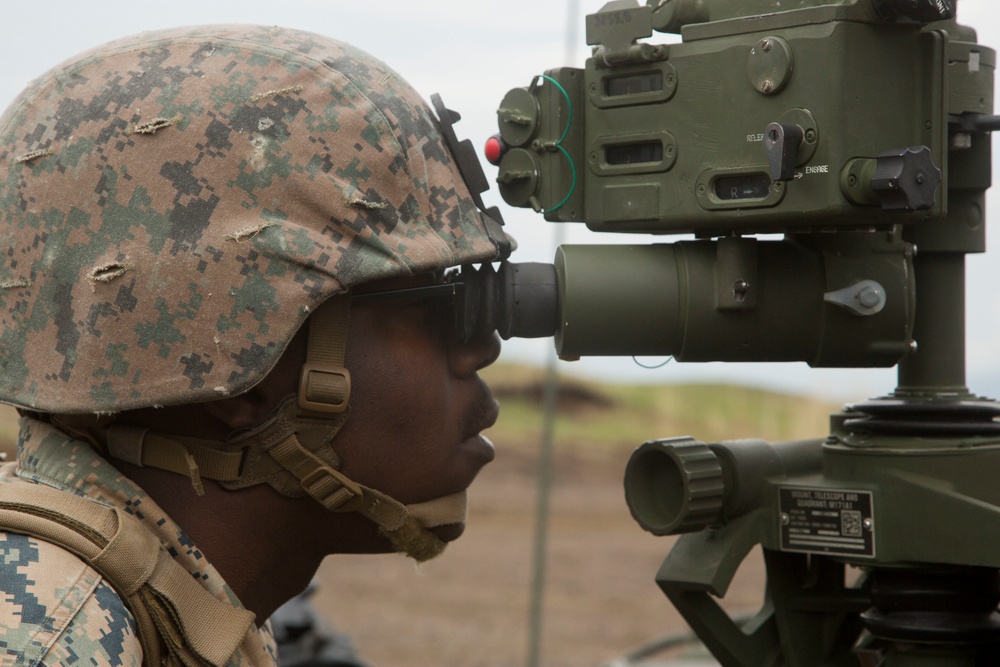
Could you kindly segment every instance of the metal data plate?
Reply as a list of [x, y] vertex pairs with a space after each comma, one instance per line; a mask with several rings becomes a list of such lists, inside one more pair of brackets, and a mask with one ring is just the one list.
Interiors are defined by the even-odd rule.
[[781, 550], [788, 551], [873, 558], [875, 554], [875, 528], [873, 514], [873, 493], [865, 491], [825, 488], [779, 487], [779, 498], [781, 529]]

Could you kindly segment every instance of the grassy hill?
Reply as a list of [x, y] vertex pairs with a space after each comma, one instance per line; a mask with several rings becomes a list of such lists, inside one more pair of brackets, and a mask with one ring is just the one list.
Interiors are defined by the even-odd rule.
[[[555, 425], [556, 439], [584, 448], [615, 449], [632, 448], [652, 438], [687, 435], [706, 441], [753, 437], [774, 441], [824, 436], [827, 432], [829, 414], [839, 409], [840, 405], [807, 397], [794, 396], [744, 387], [712, 384], [634, 385], [588, 381], [560, 376], [558, 414]], [[482, 372], [501, 404], [501, 416], [490, 436], [505, 442], [521, 442], [541, 435], [545, 369], [499, 363]]]

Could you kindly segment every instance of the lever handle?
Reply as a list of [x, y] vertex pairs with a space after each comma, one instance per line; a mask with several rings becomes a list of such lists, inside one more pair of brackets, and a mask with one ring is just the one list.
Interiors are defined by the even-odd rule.
[[799, 125], [774, 122], [767, 126], [765, 133], [765, 150], [767, 155], [772, 181], [788, 181], [794, 179], [797, 151], [804, 138], [804, 132]]

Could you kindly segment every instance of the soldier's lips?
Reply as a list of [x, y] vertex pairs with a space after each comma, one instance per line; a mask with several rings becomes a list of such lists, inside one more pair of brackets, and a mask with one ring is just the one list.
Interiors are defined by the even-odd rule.
[[491, 440], [481, 433], [475, 435], [468, 438], [462, 442], [462, 447], [474, 455], [482, 461], [483, 466], [495, 459], [495, 448]]
[[495, 459], [495, 449], [493, 444], [482, 432], [495, 424], [499, 416], [499, 404], [486, 387], [483, 385], [483, 396], [481, 401], [477, 403], [477, 408], [471, 413], [468, 425], [470, 427], [464, 432], [469, 434], [462, 442], [463, 448], [479, 457], [483, 466]]

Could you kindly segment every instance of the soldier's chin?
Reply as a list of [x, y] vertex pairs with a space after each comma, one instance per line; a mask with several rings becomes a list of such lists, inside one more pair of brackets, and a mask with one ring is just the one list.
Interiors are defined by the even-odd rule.
[[464, 491], [444, 496], [422, 503], [407, 505], [407, 509], [411, 516], [440, 539], [447, 542], [457, 539], [464, 532], [467, 513], [467, 492]]
[[450, 542], [459, 538], [464, 532], [466, 526], [464, 522], [459, 523], [451, 523], [430, 528], [430, 531], [443, 541]]

